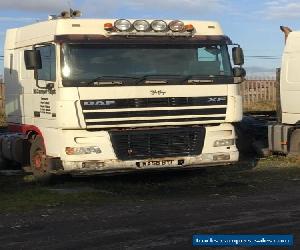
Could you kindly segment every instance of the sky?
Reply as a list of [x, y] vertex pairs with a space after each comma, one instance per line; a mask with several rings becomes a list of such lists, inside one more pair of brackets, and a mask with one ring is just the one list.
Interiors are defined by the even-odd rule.
[[[270, 76], [274, 75], [275, 69], [281, 65], [281, 56], [284, 44], [284, 37], [279, 28], [280, 25], [288, 26], [294, 30], [300, 30], [300, 0], [180, 0], [87, 0], [6, 0], [0, 0], [0, 56], [3, 55], [3, 48], [6, 29], [24, 26], [31, 23], [47, 19], [49, 14], [58, 14], [63, 10], [67, 10], [71, 7], [74, 9], [79, 9], [83, 14], [82, 18], [104, 18], [171, 19], [189, 19], [219, 21], [224, 31], [235, 43], [239, 43], [243, 48], [245, 53], [245, 66], [250, 76]], [[3, 72], [3, 64], [0, 60], [0, 73]]]

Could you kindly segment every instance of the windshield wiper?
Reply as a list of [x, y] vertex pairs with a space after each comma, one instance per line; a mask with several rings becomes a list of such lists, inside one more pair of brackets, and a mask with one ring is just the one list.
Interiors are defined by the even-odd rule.
[[160, 83], [164, 83], [168, 84], [170, 81], [171, 80], [176, 80], [181, 84], [185, 82], [194, 83], [202, 83], [213, 82], [213, 77], [215, 76], [207, 76], [191, 75], [185, 76], [187, 75], [145, 75], [136, 81], [135, 83], [138, 84], [142, 82], [150, 83], [155, 84]]
[[187, 76], [183, 81], [184, 82], [188, 82], [188, 84], [204, 84], [209, 83], [222, 82], [229, 80], [227, 79], [232, 77], [231, 76], [219, 75], [189, 75], [191, 76]]
[[187, 82], [192, 83], [211, 82], [213, 77], [214, 76], [205, 76], [191, 75], [187, 76], [181, 75], [152, 75], [148, 74], [150, 75], [145, 75], [140, 77], [138, 76], [104, 76], [100, 76], [90, 81], [86, 82], [85, 83], [85, 84], [90, 85], [94, 84], [95, 85], [122, 85], [124, 84], [124, 80], [132, 80], [133, 84], [137, 85], [141, 83], [154, 84], [167, 84], [172, 80], [178, 80], [179, 83]]
[[135, 83], [138, 84], [142, 82], [157, 84], [155, 83], [169, 83], [170, 81], [171, 80], [176, 81], [176, 80], [181, 84], [185, 82], [197, 84], [198, 83], [204, 83], [213, 82], [216, 76], [210, 75], [205, 76], [197, 75], [146, 75], [142, 77]]
[[123, 80], [135, 80], [139, 78], [137, 77], [119, 76], [100, 76], [92, 80], [87, 82], [86, 84], [89, 85], [95, 84], [108, 85], [122, 85], [124, 84]]
[[188, 76], [185, 81], [187, 81], [190, 85], [190, 83], [195, 84], [208, 83], [212, 83], [214, 80], [214, 76], [210, 75], [206, 76], [192, 75], [190, 76]]
[[144, 82], [155, 84], [161, 83], [168, 84], [170, 80], [171, 77], [172, 81], [175, 77], [176, 78], [182, 79], [182, 76], [178, 75], [145, 75], [141, 77], [134, 83], [138, 84]]

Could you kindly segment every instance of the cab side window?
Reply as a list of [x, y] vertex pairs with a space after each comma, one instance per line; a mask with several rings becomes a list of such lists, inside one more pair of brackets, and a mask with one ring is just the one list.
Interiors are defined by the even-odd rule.
[[39, 69], [38, 72], [38, 80], [53, 81], [57, 80], [56, 79], [56, 65], [55, 46], [53, 45], [47, 45], [49, 46], [44, 46], [36, 48], [36, 49], [40, 51], [41, 55], [42, 65], [42, 69]]

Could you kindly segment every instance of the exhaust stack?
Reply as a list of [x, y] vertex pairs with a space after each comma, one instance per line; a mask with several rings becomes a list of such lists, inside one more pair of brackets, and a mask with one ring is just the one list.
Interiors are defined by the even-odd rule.
[[285, 37], [285, 44], [289, 35], [292, 31], [293, 30], [288, 27], [284, 26], [280, 26], [281, 31], [284, 33]]

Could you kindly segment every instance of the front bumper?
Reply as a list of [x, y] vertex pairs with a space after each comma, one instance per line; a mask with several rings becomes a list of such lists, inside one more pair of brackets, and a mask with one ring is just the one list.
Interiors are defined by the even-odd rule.
[[[234, 127], [230, 124], [226, 123], [215, 126], [207, 126], [205, 135], [203, 148], [199, 155], [188, 156], [160, 157], [153, 157], [141, 160], [137, 159], [123, 160], [118, 159], [113, 147], [111, 139], [108, 132], [104, 131], [97, 131], [93, 132], [87, 131], [76, 131], [72, 130], [62, 131], [61, 137], [60, 152], [56, 155], [48, 155], [51, 157], [61, 159], [63, 172], [77, 172], [81, 173], [104, 172], [125, 172], [130, 171], [153, 170], [174, 169], [197, 168], [220, 165], [227, 165], [237, 162], [239, 158], [239, 154], [236, 145], [224, 146], [215, 147], [215, 141], [226, 139], [235, 140], [236, 138]], [[67, 155], [65, 151], [66, 147], [87, 147], [90, 146], [98, 146], [102, 153], [96, 153], [85, 155]], [[53, 148], [57, 148], [57, 144], [53, 144]]]
[[134, 160], [136, 161], [121, 161], [117, 160], [99, 161], [73, 162], [67, 161], [63, 162], [64, 172], [68, 172], [76, 174], [116, 173], [121, 172], [141, 171], [146, 170], [155, 170], [174, 169], [178, 169], [201, 168], [206, 167], [223, 165], [224, 166], [232, 164], [238, 161], [239, 157], [239, 151], [234, 151], [229, 153], [227, 152], [221, 153], [205, 154], [195, 157], [180, 157], [160, 159]]

